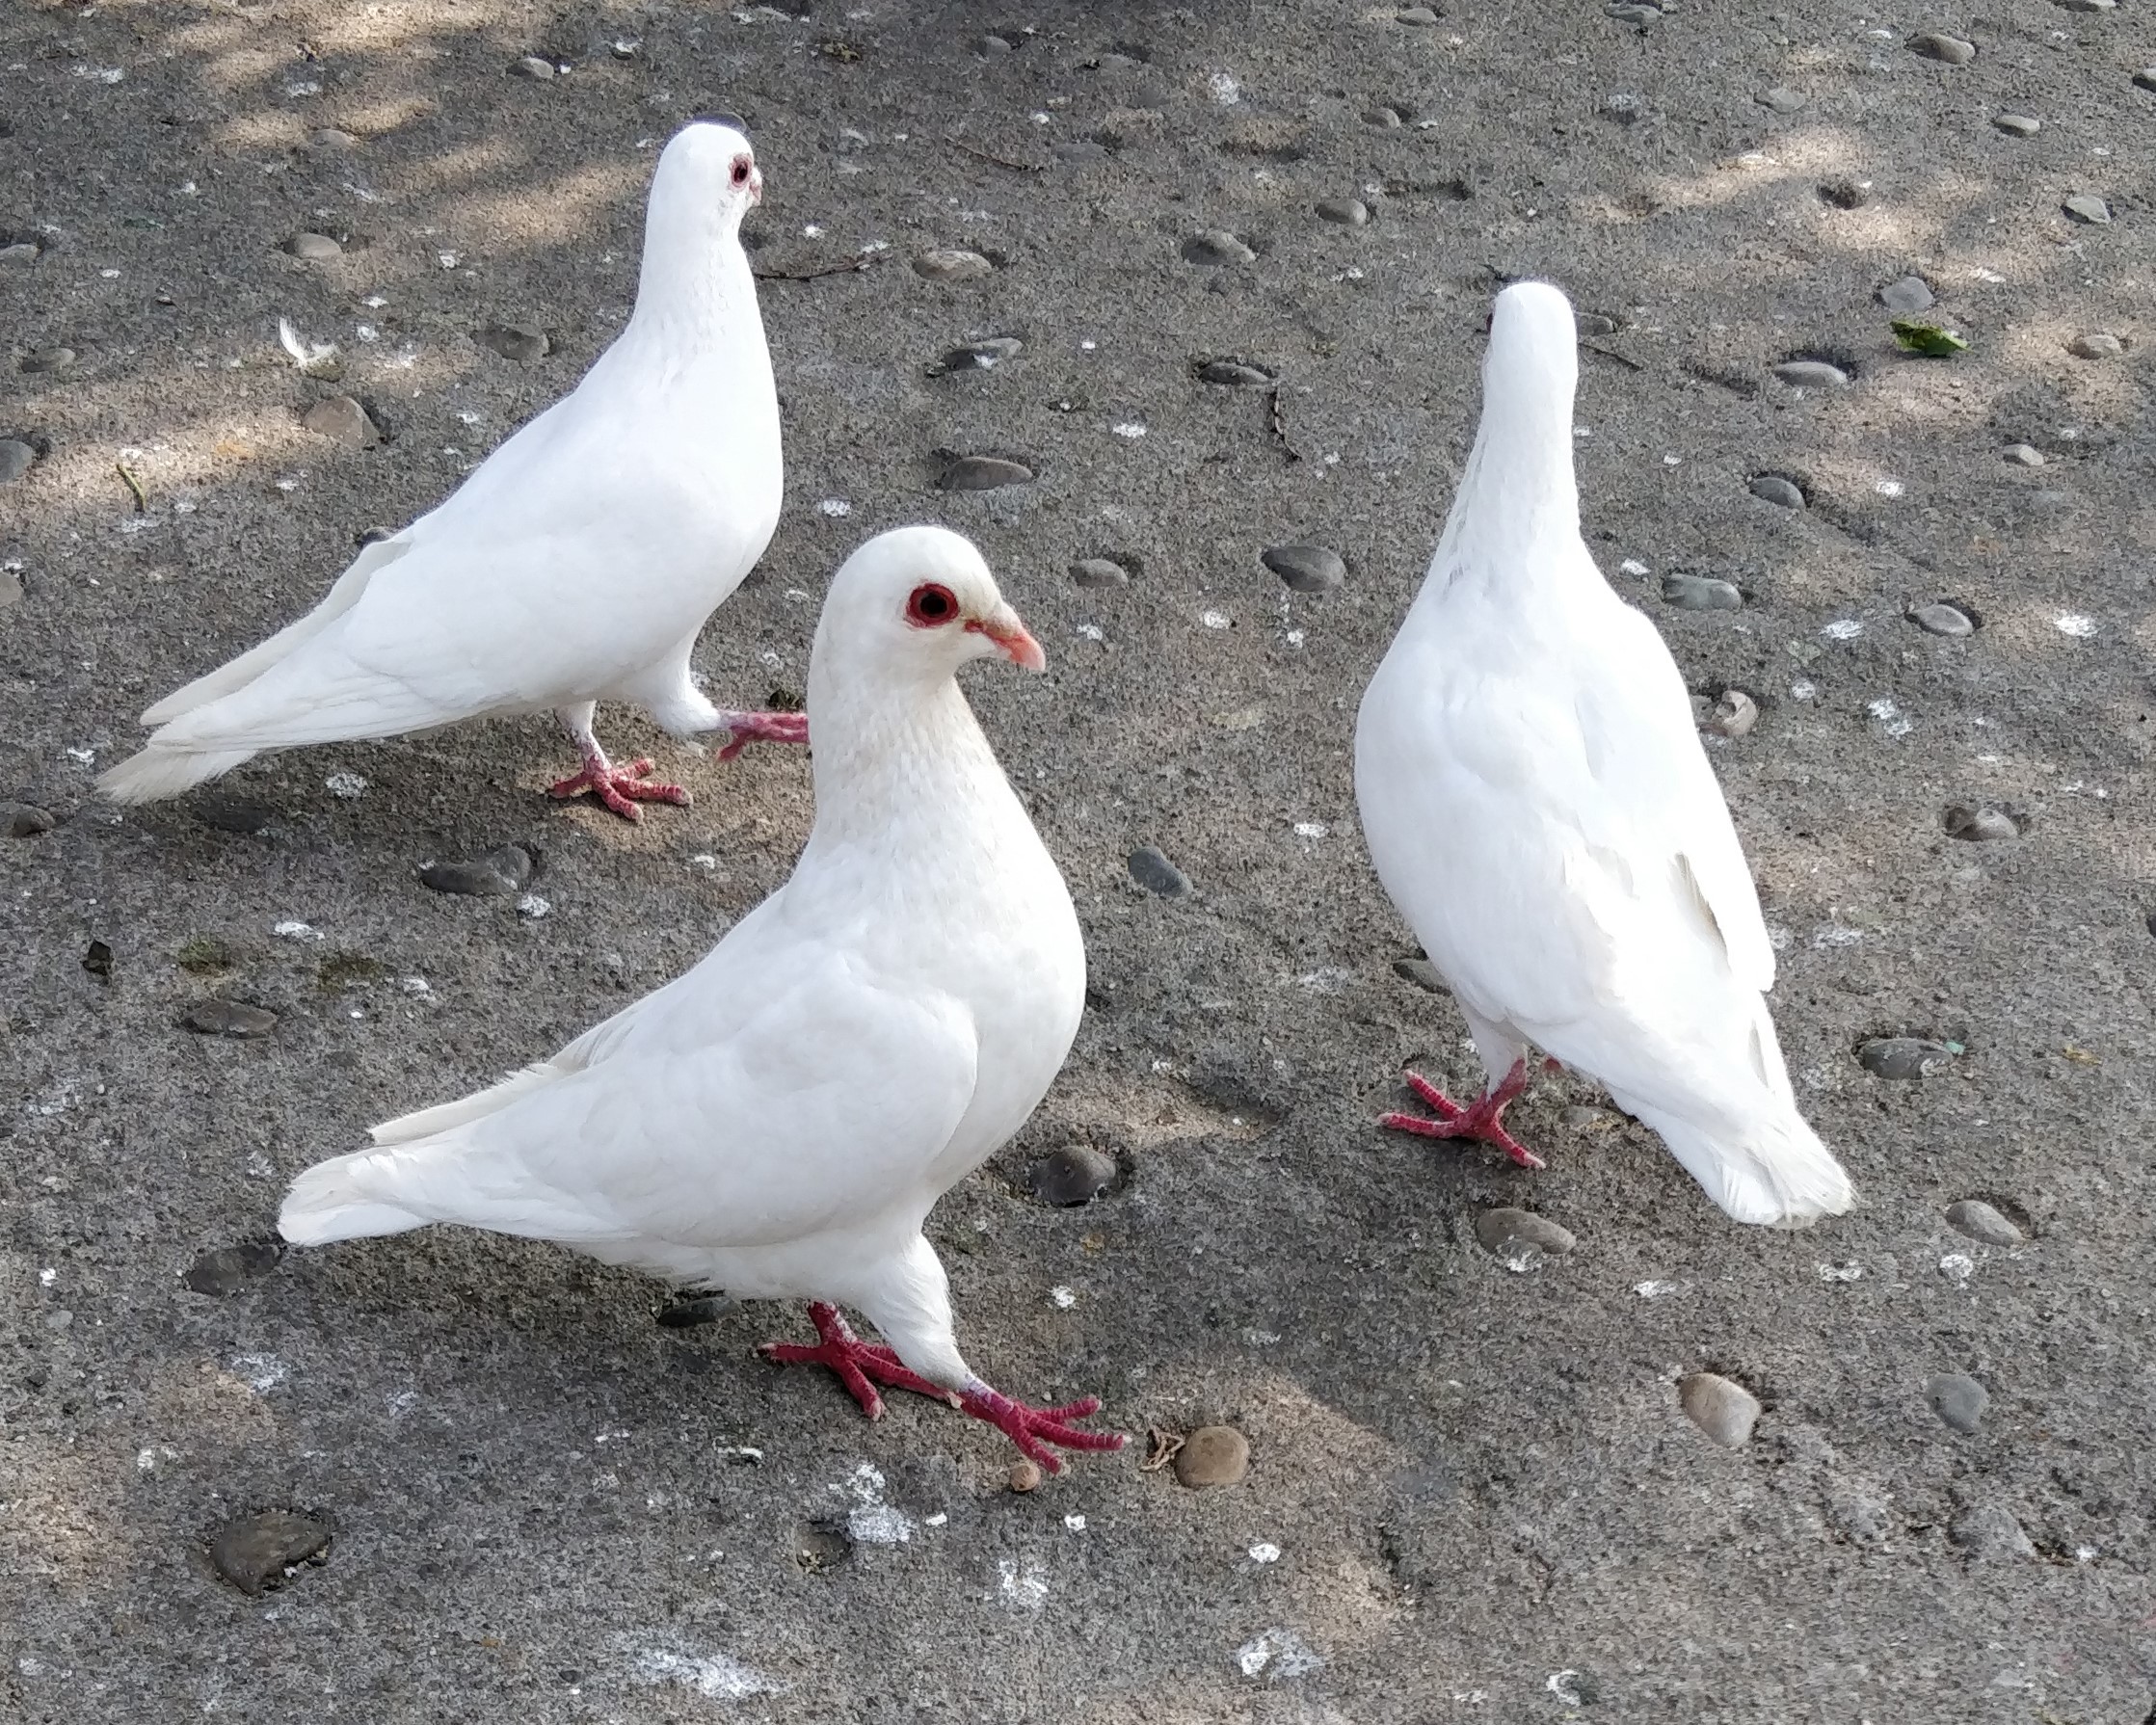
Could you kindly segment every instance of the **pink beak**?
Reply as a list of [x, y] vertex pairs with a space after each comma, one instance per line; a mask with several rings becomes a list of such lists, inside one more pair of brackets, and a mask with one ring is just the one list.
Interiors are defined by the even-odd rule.
[[763, 194], [763, 181], [759, 170], [752, 169], [749, 188], [752, 203], [760, 204]]
[[1045, 671], [1046, 653], [1013, 610], [1006, 605], [988, 621], [968, 621], [967, 630], [983, 634], [994, 643], [1004, 657], [1024, 669], [1035, 672]]

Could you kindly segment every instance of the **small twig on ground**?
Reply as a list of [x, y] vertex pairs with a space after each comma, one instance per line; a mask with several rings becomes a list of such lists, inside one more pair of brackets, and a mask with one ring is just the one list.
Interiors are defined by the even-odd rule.
[[1029, 173], [1044, 173], [1048, 171], [1045, 165], [1024, 162], [1004, 157], [974, 146], [953, 135], [947, 141], [959, 150], [982, 160], [1013, 171]]
[[807, 281], [842, 274], [863, 272], [870, 267], [878, 253], [868, 252], [838, 263], [805, 271], [791, 271], [776, 269], [757, 269], [752, 272], [758, 279], [772, 279], [795, 281]]
[[1279, 442], [1288, 460], [1292, 463], [1302, 461], [1302, 456], [1290, 438], [1281, 400], [1280, 385], [1276, 383], [1267, 392], [1269, 429]]
[[115, 463], [116, 471], [127, 486], [133, 496], [135, 514], [146, 513], [146, 496], [141, 482], [124, 462]]
[[1140, 1464], [1139, 1472], [1158, 1471], [1168, 1465], [1184, 1445], [1186, 1440], [1183, 1435], [1158, 1428], [1148, 1428], [1149, 1449], [1148, 1459]]

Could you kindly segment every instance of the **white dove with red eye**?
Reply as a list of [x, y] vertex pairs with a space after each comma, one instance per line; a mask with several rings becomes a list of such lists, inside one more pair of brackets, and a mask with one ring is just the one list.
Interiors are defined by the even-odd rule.
[[[562, 1242], [604, 1260], [740, 1296], [811, 1300], [820, 1344], [771, 1346], [772, 1358], [830, 1365], [873, 1418], [882, 1411], [875, 1382], [956, 1400], [1053, 1470], [1045, 1443], [1102, 1449], [1122, 1440], [1071, 1425], [1098, 1403], [1037, 1410], [1002, 1397], [972, 1372], [957, 1349], [945, 1273], [921, 1228], [937, 1199], [1005, 1142], [1030, 1115], [1062, 1065], [1083, 1010], [1085, 954], [1067, 889], [975, 721], [953, 675], [969, 660], [997, 655], [1037, 671], [1045, 659], [970, 542], [937, 527], [882, 534], [856, 552], [834, 578], [814, 640], [808, 682], [815, 821], [793, 875], [688, 972], [493, 1089], [376, 1128], [376, 1149], [330, 1159], [298, 1177], [279, 1219], [285, 1237], [306, 1245], [449, 1222]], [[838, 1314], [842, 1303], [865, 1313], [889, 1345], [860, 1341]]]
[[773, 376], [739, 224], [763, 188], [747, 136], [731, 118], [685, 126], [663, 150], [652, 179], [637, 304], [627, 326], [573, 391], [507, 438], [446, 501], [397, 534], [364, 547], [312, 613], [146, 710], [149, 744], [101, 776], [102, 793], [124, 804], [168, 798], [269, 750], [414, 732], [483, 715], [553, 710], [580, 752], [582, 770], [551, 787], [557, 798], [591, 789], [615, 813], [639, 819], [639, 800], [688, 801], [685, 790], [648, 780], [651, 762], [611, 763], [592, 731], [597, 701], [634, 701], [672, 734], [731, 730], [729, 755], [751, 738], [803, 739], [800, 714], [722, 713], [693, 686], [688, 660], [699, 631], [762, 555], [777, 523], [783, 491], [780, 430]]
[[1687, 688], [1655, 626], [1610, 589], [1582, 541], [1572, 456], [1577, 337], [1571, 304], [1549, 284], [1518, 283], [1498, 297], [1485, 361], [1482, 422], [1437, 551], [1417, 598], [1360, 705], [1354, 776], [1362, 823], [1381, 881], [1456, 996], [1491, 1087], [1464, 1108], [1412, 1074], [1409, 1080], [1440, 1118], [1389, 1114], [1383, 1124], [1434, 1136], [1479, 1136], [1530, 1167], [1541, 1164], [1503, 1128], [1502, 1109], [1524, 1089], [1530, 1046], [1600, 1080], [1620, 1107], [1653, 1128], [1713, 1200], [1741, 1222], [1795, 1226], [1848, 1209], [1855, 1195], [1844, 1171], [1798, 1112], [1767, 1004], [1775, 964], [1745, 859], [1693, 723]]

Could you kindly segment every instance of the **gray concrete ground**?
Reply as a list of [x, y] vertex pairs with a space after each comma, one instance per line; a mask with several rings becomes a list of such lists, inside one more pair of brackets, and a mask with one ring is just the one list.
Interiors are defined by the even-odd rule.
[[[2148, 1135], [2156, 430], [2149, 420], [2156, 33], [2142, 0], [1951, 10], [1565, 4], [1100, 6], [575, 4], [24, 4], [0, 18], [0, 425], [37, 458], [0, 495], [0, 796], [51, 813], [1, 822], [0, 1709], [21, 1720], [1711, 1720], [2141, 1722], [2154, 1699]], [[635, 828], [539, 794], [568, 756], [538, 721], [275, 757], [189, 802], [120, 814], [90, 801], [93, 772], [135, 746], [139, 708], [310, 605], [369, 526], [401, 524], [581, 372], [626, 315], [652, 148], [691, 113], [724, 105], [749, 118], [770, 191], [752, 229], [760, 269], [868, 268], [762, 288], [789, 438], [787, 512], [766, 564], [710, 627], [699, 659], [722, 702], [797, 687], [821, 583], [869, 531], [931, 518], [976, 536], [1051, 654], [1046, 679], [973, 672], [969, 690], [1070, 879], [1093, 955], [1093, 1003], [1066, 1075], [1022, 1139], [937, 1212], [970, 1357], [1020, 1395], [1096, 1393], [1134, 1446], [1018, 1496], [997, 1435], [910, 1397], [871, 1428], [826, 1374], [767, 1367], [751, 1344], [808, 1327], [778, 1307], [662, 1329], [663, 1289], [546, 1248], [448, 1231], [196, 1270], [201, 1253], [267, 1238], [283, 1181], [387, 1115], [476, 1087], [682, 969], [786, 872], [810, 816], [807, 759], [769, 750], [722, 767], [606, 712], [601, 735], [683, 774], [698, 801]], [[1406, 1062], [1473, 1084], [1456, 1011], [1394, 969], [1413, 948], [1363, 858], [1346, 763], [1353, 705], [1429, 555], [1472, 426], [1487, 296], [1545, 272], [1592, 315], [1578, 445], [1590, 544], [1706, 697], [1746, 692], [1757, 726], [1712, 747], [1783, 950], [1776, 1012], [1805, 1106], [1864, 1194], [1854, 1214], [1801, 1235], [1739, 1230], [1577, 1078], [1544, 1080], [1514, 1115], [1548, 1172], [1373, 1130]], [[328, 1552], [257, 1599], [217, 1576], [208, 1543], [235, 1516], [279, 1508], [332, 1525]], [[422, 888], [420, 863], [528, 843], [547, 915]], [[1247, 1479], [1201, 1492], [1146, 1467], [1147, 1438], [1212, 1421], [1248, 1435]], [[1968, 350], [1941, 360], [1900, 354], [1877, 290], [1916, 275]], [[1117, 1157], [1113, 1189], [1075, 1210], [1028, 1195], [1035, 1160], [1079, 1143]], [[1718, 1446], [1682, 1411], [1678, 1381], [1709, 1370], [1763, 1404], [1746, 1443]], [[1483, 1212], [1516, 1205], [1562, 1225], [1578, 1244], [1509, 1268]], [[1288, 541], [1337, 549], [1345, 584], [1299, 595], [1259, 561]], [[940, 493], [941, 451], [1021, 459], [1032, 484]], [[1897, 1034], [1941, 1043], [1930, 1076], [1875, 1076], [1855, 1049]], [[345, 391], [388, 434], [363, 450], [300, 424]], [[341, 380], [305, 378], [278, 348], [277, 318], [343, 350]], [[180, 1027], [212, 996], [278, 1015], [253, 1042]], [[1155, 844], [1195, 887], [1172, 899], [1133, 884], [1125, 858]], [[947, 349], [989, 335], [1025, 344], [995, 368], [928, 375]], [[1278, 377], [1278, 396], [1201, 383], [1193, 363], [1226, 357]], [[1686, 609], [1664, 595], [1685, 574], [1735, 583], [1742, 609]], [[552, 352], [519, 361], [473, 337], [507, 323], [544, 330]], [[988, 275], [938, 281], [912, 263], [939, 246], [981, 252]], [[1792, 388], [1771, 368], [1812, 358], [1849, 385]], [[1944, 599], [1977, 627], [1940, 637], [1909, 614]], [[1904, 45], [1936, 30], [1975, 46], [1960, 66]], [[1114, 558], [1128, 586], [1077, 585], [1081, 558]], [[300, 230], [340, 239], [334, 257], [279, 251]]]

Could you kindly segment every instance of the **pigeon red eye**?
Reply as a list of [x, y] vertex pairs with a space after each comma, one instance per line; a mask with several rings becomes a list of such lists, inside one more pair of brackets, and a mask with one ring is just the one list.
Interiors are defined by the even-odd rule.
[[958, 605], [954, 596], [948, 589], [939, 584], [930, 583], [917, 587], [910, 597], [906, 613], [909, 624], [917, 627], [936, 627], [950, 621], [958, 614]]
[[752, 170], [748, 157], [737, 157], [733, 162], [731, 172], [732, 183], [736, 187], [746, 185], [749, 180]]

